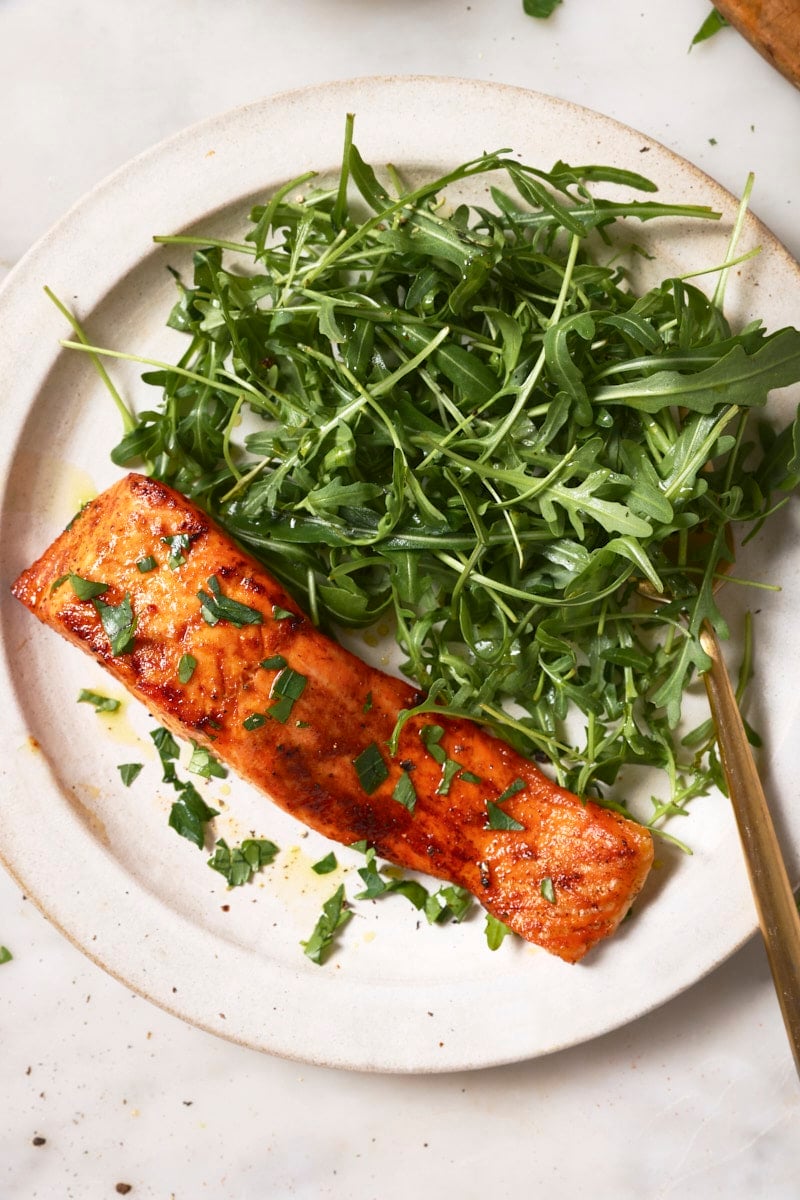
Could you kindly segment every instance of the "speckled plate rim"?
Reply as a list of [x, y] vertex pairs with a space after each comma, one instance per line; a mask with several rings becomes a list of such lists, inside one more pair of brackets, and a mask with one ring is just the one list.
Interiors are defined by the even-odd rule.
[[[553, 160], [606, 161], [645, 171], [676, 199], [713, 204], [730, 220], [738, 202], [707, 176], [650, 138], [599, 114], [555, 98], [505, 85], [449, 78], [401, 77], [340, 81], [273, 96], [195, 125], [133, 160], [82, 199], [21, 261], [0, 289], [0, 359], [5, 363], [6, 435], [0, 454], [0, 553], [3, 581], [0, 687], [9, 704], [2, 732], [0, 854], [7, 868], [57, 928], [101, 967], [153, 1002], [196, 1026], [256, 1049], [329, 1066], [361, 1070], [426, 1072], [476, 1068], [526, 1059], [585, 1041], [636, 1018], [681, 992], [730, 955], [755, 929], [753, 908], [730, 814], [722, 804], [685, 870], [685, 883], [642, 910], [632, 931], [619, 935], [584, 966], [570, 968], [544, 955], [495, 967], [484, 946], [454, 981], [415, 974], [413, 960], [401, 983], [348, 975], [348, 967], [324, 972], [299, 959], [297, 969], [284, 969], [245, 947], [211, 936], [202, 925], [133, 882], [123, 862], [100, 848], [62, 797], [44, 746], [31, 755], [27, 717], [32, 698], [20, 696], [13, 663], [24, 648], [17, 606], [7, 599], [9, 582], [23, 565], [16, 543], [21, 499], [11, 486], [21, 431], [46, 381], [62, 369], [64, 324], [41, 294], [44, 281], [66, 296], [77, 290], [89, 312], [150, 253], [153, 232], [184, 228], [235, 199], [312, 168], [336, 165], [345, 112], [356, 112], [357, 142], [369, 161], [450, 165], [503, 145], [547, 167]], [[759, 311], [770, 325], [792, 322], [789, 296], [800, 293], [800, 268], [755, 217], [748, 217], [743, 244], [759, 242]], [[796, 705], [792, 678], [778, 677], [776, 703]], [[798, 857], [800, 826], [783, 813], [789, 852]], [[778, 785], [787, 771], [786, 754], [775, 751], [767, 766]], [[733, 287], [746, 289], [749, 266]]]

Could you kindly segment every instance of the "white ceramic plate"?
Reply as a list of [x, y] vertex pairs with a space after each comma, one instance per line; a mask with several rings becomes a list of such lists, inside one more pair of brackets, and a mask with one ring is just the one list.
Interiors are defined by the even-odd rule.
[[[218, 830], [232, 838], [247, 829], [278, 842], [284, 852], [256, 884], [229, 892], [202, 855], [166, 827], [169, 802], [148, 737], [155, 724], [130, 702], [117, 717], [103, 719], [75, 700], [80, 686], [120, 695], [94, 664], [41, 627], [7, 595], [10, 580], [42, 551], [83, 499], [118, 476], [107, 455], [120, 433], [118, 417], [87, 359], [58, 348], [69, 329], [41, 290], [46, 283], [76, 310], [97, 342], [158, 357], [175, 349], [163, 322], [174, 292], [166, 267], [181, 256], [153, 245], [151, 235], [195, 228], [240, 234], [249, 204], [307, 168], [337, 168], [346, 112], [356, 113], [356, 141], [367, 161], [439, 173], [486, 150], [508, 147], [528, 162], [607, 162], [642, 171], [658, 182], [664, 199], [711, 204], [725, 215], [719, 224], [631, 226], [630, 239], [657, 247], [659, 275], [720, 262], [737, 202], [705, 176], [644, 136], [599, 115], [541, 95], [484, 83], [429, 78], [342, 82], [275, 97], [196, 126], [130, 163], [81, 202], [26, 256], [0, 293], [0, 355], [4, 396], [0, 525], [3, 583], [1, 852], [9, 870], [55, 924], [96, 962], [149, 999], [198, 1026], [257, 1048], [318, 1063], [366, 1070], [437, 1071], [515, 1061], [586, 1040], [636, 1017], [678, 993], [731, 953], [755, 927], [753, 909], [729, 807], [719, 795], [700, 800], [677, 832], [693, 843], [692, 859], [658, 848], [658, 864], [632, 922], [575, 968], [525, 945], [508, 941], [493, 955], [485, 946], [480, 919], [452, 928], [429, 927], [401, 897], [360, 907], [336, 955], [321, 969], [304, 958], [298, 943], [310, 933], [322, 902], [342, 878], [356, 891], [355, 855], [339, 852], [345, 873], [319, 878], [308, 868], [330, 847], [236, 781], [209, 786], [207, 798], [225, 805]], [[784, 585], [762, 600], [753, 719], [768, 736], [763, 768], [789, 855], [797, 862], [800, 821], [787, 802], [793, 793], [798, 697], [792, 666], [798, 659], [796, 516], [786, 513], [773, 526], [768, 546], [747, 552], [746, 570]], [[736, 322], [760, 314], [770, 328], [799, 321], [800, 269], [762, 226], [749, 217], [740, 248], [764, 247], [730, 282], [727, 311]], [[138, 370], [121, 366], [112, 372], [120, 388], [141, 407], [157, 395], [139, 382]], [[145, 770], [130, 790], [120, 785], [118, 763], [144, 760]], [[730, 588], [729, 614], [745, 601]]]

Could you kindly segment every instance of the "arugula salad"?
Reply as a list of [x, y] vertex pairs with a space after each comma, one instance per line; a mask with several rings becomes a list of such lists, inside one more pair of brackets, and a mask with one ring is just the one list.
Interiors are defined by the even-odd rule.
[[[697, 634], [707, 618], [723, 638], [729, 634], [714, 597], [715, 580], [731, 566], [734, 526], [751, 536], [790, 496], [800, 477], [798, 416], [778, 429], [762, 414], [769, 392], [800, 381], [800, 332], [792, 327], [769, 333], [757, 319], [734, 331], [724, 314], [724, 294], [746, 205], [709, 272], [715, 283], [710, 297], [690, 278], [669, 277], [637, 295], [630, 283], [617, 233], [647, 221], [714, 222], [719, 214], [704, 206], [664, 203], [647, 177], [609, 166], [556, 164], [549, 170], [524, 164], [508, 150], [483, 154], [438, 178], [409, 186], [392, 166], [377, 172], [359, 153], [347, 118], [340, 174], [330, 185], [304, 173], [255, 206], [240, 241], [204, 236], [158, 236], [156, 242], [193, 249], [193, 278], [175, 275], [176, 299], [167, 323], [185, 335], [185, 349], [175, 363], [138, 359], [157, 398], [136, 416], [112, 388], [126, 431], [111, 455], [116, 465], [141, 467], [195, 500], [269, 568], [326, 631], [390, 624], [402, 654], [402, 670], [428, 694], [425, 705], [485, 722], [523, 753], [549, 763], [560, 784], [628, 813], [619, 774], [627, 767], [658, 768], [664, 781], [647, 822], [656, 830], [710, 787], [723, 784], [710, 720], [687, 732], [680, 727], [686, 689], [708, 663]], [[452, 200], [462, 181], [482, 182], [485, 202], [470, 205]], [[134, 356], [93, 346], [72, 318], [78, 338], [65, 344], [93, 355]], [[741, 684], [748, 676], [749, 624]]]

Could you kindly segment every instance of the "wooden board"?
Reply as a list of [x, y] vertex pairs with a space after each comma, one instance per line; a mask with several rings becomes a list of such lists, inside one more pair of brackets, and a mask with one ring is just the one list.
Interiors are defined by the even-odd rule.
[[772, 65], [796, 86], [800, 88], [800, 0], [714, 0], [717, 9]]

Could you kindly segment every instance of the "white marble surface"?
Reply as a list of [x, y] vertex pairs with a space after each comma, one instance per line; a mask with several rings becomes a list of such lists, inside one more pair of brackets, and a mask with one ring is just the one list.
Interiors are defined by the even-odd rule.
[[[281, 1061], [214, 1039], [161, 1012], [101, 972], [60, 936], [0, 870], [0, 940], [15, 956], [0, 968], [0, 1200], [100, 1200], [127, 1183], [135, 1200], [261, 1200], [265, 1197], [430, 1198], [451, 1192], [472, 1200], [585, 1191], [596, 1198], [753, 1197], [794, 1200], [800, 1195], [800, 1092], [758, 939], [675, 1001], [607, 1037], [537, 1061], [469, 1074], [402, 1078], [344, 1073]], [[753, 207], [796, 256], [800, 256], [800, 95], [730, 29], [687, 54], [689, 41], [708, 10], [706, 0], [635, 4], [628, 0], [567, 0], [547, 23], [525, 17], [519, 0], [227, 0], [175, 0], [168, 5], [150, 0], [0, 0], [0, 278], [63, 211], [98, 180], [135, 153], [197, 119], [288, 87], [357, 75], [417, 73], [471, 77], [528, 86], [587, 105], [647, 132], [738, 192], [749, 169], [757, 173]], [[658, 970], [656, 946], [643, 971]]]

